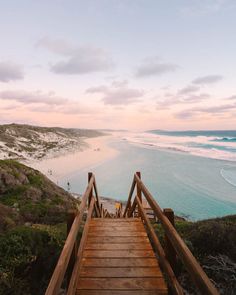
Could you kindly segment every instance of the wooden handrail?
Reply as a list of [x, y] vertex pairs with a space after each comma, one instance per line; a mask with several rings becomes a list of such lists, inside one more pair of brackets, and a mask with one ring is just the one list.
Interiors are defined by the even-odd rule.
[[96, 202], [99, 212], [100, 216], [99, 217], [101, 217], [101, 215], [102, 215], [100, 202], [97, 188], [95, 177], [94, 178], [94, 183], [93, 188], [94, 186], [95, 196]]
[[[124, 213], [124, 217], [129, 216], [128, 212], [130, 207], [134, 210], [134, 202], [131, 206], [132, 195], [134, 191], [136, 185], [137, 185], [145, 197], [150, 206], [160, 221], [165, 233], [169, 239], [177, 254], [186, 268], [197, 288], [205, 295], [218, 295], [219, 293], [195, 258], [178, 233], [166, 216], [163, 214], [162, 210], [157, 203], [141, 180], [137, 173], [135, 173], [127, 203]], [[135, 197], [133, 202], [137, 201], [138, 198]]]
[[67, 295], [71, 295], [75, 294], [77, 282], [79, 275], [81, 264], [82, 254], [83, 248], [84, 250], [84, 245], [86, 241], [88, 233], [89, 225], [93, 211], [93, 210], [95, 202], [94, 196], [91, 201], [87, 216], [87, 219], [84, 228], [82, 237], [80, 243], [78, 251], [76, 260], [72, 274], [68, 290]]
[[78, 233], [81, 223], [84, 212], [87, 205], [87, 203], [88, 199], [93, 187], [95, 178], [93, 174], [90, 178], [90, 179], [85, 192], [82, 197], [82, 200], [80, 205], [78, 214], [77, 214], [71, 227], [71, 229], [68, 235], [63, 248], [60, 256], [57, 263], [47, 289], [45, 295], [53, 295], [58, 294], [60, 288], [67, 269], [69, 262], [74, 246]]
[[135, 179], [134, 177], [132, 183], [131, 188], [129, 194], [128, 199], [125, 210], [124, 209], [123, 217], [126, 217], [128, 210], [130, 207], [132, 196], [135, 188], [136, 182], [135, 183]]
[[157, 236], [146, 214], [141, 202], [140, 198], [137, 196], [135, 198], [137, 205], [138, 203], [139, 211], [141, 214], [142, 219], [144, 222], [150, 235], [153, 242], [155, 248], [158, 254], [160, 263], [167, 275], [167, 278], [170, 284], [169, 285], [175, 295], [183, 295], [184, 293], [182, 288], [178, 282], [172, 269], [168, 261], [165, 256], [165, 253]]
[[134, 212], [137, 205], [136, 196], [131, 207], [130, 206], [130, 210], [128, 212], [128, 217], [132, 217], [133, 216], [133, 212]]
[[[218, 292], [178, 233], [173, 225], [168, 218], [163, 212], [151, 194], [141, 180], [141, 173], [135, 173], [130, 190], [127, 203], [124, 212], [123, 217], [133, 217], [137, 206], [138, 206], [137, 214], [141, 218], [152, 241], [162, 268], [165, 273], [171, 289], [174, 295], [183, 295], [183, 290], [176, 277], [169, 258], [164, 250], [146, 213], [142, 201], [142, 195], [146, 198], [147, 202], [160, 222], [164, 230], [166, 239], [167, 239], [170, 251], [174, 257], [178, 256], [187, 270], [196, 286], [203, 295], [219, 295]], [[110, 214], [100, 203], [94, 174], [89, 173], [88, 178], [88, 184], [82, 198], [79, 210], [75, 217], [64, 246], [54, 271], [47, 289], [45, 295], [57, 295], [60, 288], [66, 272], [70, 267], [68, 267], [69, 261], [73, 268], [67, 295], [73, 295], [76, 288], [80, 270], [82, 253], [88, 233], [89, 223], [93, 216], [105, 218], [118, 218], [122, 217], [122, 203], [117, 209], [115, 214]], [[72, 253], [77, 239], [78, 233], [86, 207], [88, 207], [87, 217], [82, 236], [75, 261], [73, 257]], [[132, 200], [135, 189], [136, 189], [134, 200]], [[173, 211], [171, 211], [173, 220]]]

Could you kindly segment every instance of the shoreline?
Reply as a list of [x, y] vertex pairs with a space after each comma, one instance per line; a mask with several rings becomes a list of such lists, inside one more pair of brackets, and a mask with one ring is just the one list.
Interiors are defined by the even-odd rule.
[[[115, 205], [117, 202], [120, 203], [122, 203], [123, 208], [125, 208], [127, 201], [120, 200], [116, 199], [108, 198], [110, 197], [99, 196], [99, 199], [100, 201], [103, 205], [104, 209], [107, 209], [109, 213], [111, 213], [115, 214], [116, 210]], [[178, 221], [185, 221], [192, 222], [192, 221], [184, 216], [176, 215], [175, 216], [175, 220]], [[80, 200], [80, 202], [82, 198], [82, 194], [76, 193], [75, 194], [74, 192], [70, 194], [75, 198]], [[150, 209], [151, 211], [151, 208]]]
[[53, 157], [46, 159], [30, 161], [21, 161], [33, 168], [38, 170], [47, 176], [51, 180], [56, 183], [67, 176], [72, 174], [79, 170], [88, 169], [95, 166], [99, 165], [115, 157], [119, 154], [119, 151], [115, 149], [110, 147], [109, 144], [113, 139], [113, 135], [106, 135], [97, 137], [84, 139], [85, 144], [89, 145], [85, 149], [67, 153], [62, 149], [60, 156]]
[[[99, 199], [102, 204], [103, 204], [105, 210], [106, 208], [110, 214], [111, 213], [115, 214], [116, 210], [115, 205], [117, 202], [120, 203], [122, 203], [123, 206], [125, 206], [127, 202], [125, 201], [120, 200], [116, 199], [108, 198], [110, 197], [99, 196]], [[82, 194], [72, 192], [71, 195], [75, 198], [80, 200], [80, 202], [82, 198]]]
[[[207, 162], [204, 157], [166, 149], [152, 148], [132, 143], [119, 134], [114, 132], [109, 135], [93, 138], [87, 138], [84, 142], [90, 146], [82, 151], [78, 151], [64, 154], [63, 149], [61, 156], [54, 158], [37, 161], [33, 161], [27, 164], [32, 167], [39, 170], [55, 183], [67, 190], [80, 194], [82, 193], [87, 184], [86, 177], [87, 172], [92, 171], [99, 171], [99, 178], [107, 180], [103, 184], [101, 191], [101, 196], [113, 196], [111, 203], [114, 209], [114, 201], [126, 201], [122, 197], [126, 192], [123, 188], [115, 189], [112, 188], [113, 178], [106, 173], [112, 168], [113, 162], [115, 169], [114, 173], [118, 175], [119, 179], [123, 184], [130, 175], [125, 174], [130, 165], [136, 167], [137, 159], [141, 160], [143, 172], [148, 175], [150, 168], [155, 170], [158, 176], [159, 184], [149, 183], [149, 189], [154, 192], [158, 192], [159, 201], [163, 203], [163, 207], [168, 206], [175, 209], [176, 214], [188, 220], [200, 220], [208, 218], [219, 217], [230, 214], [234, 208], [235, 200], [233, 193], [234, 187], [223, 178], [219, 173], [220, 169], [234, 166], [236, 169], [235, 163], [223, 160], [207, 158]], [[194, 163], [194, 168], [190, 176], [185, 170], [187, 169], [174, 170], [174, 177], [171, 168], [174, 162], [174, 167], [182, 167], [183, 164], [190, 169]], [[168, 179], [164, 174], [172, 175], [175, 186], [179, 189], [175, 192], [168, 184]], [[201, 206], [196, 203], [197, 198], [213, 209], [212, 214], [206, 209], [202, 210]], [[185, 206], [183, 209], [179, 199], [179, 195], [185, 202]], [[158, 168], [161, 165], [166, 168], [163, 171]], [[154, 158], [154, 153], [147, 150], [153, 150], [157, 151]], [[120, 167], [120, 162], [124, 163], [124, 168]], [[126, 143], [130, 146], [126, 150]], [[142, 149], [144, 151], [139, 151], [135, 148]], [[128, 154], [131, 147], [132, 153]], [[196, 212], [192, 213], [193, 207]], [[207, 169], [211, 166], [213, 170]], [[123, 150], [123, 140], [125, 145]], [[129, 160], [127, 163], [127, 156]]]

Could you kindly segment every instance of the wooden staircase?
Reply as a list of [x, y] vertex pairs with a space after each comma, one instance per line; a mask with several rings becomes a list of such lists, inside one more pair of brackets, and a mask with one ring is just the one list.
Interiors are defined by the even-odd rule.
[[[78, 211], [68, 219], [68, 236], [47, 289], [45, 295], [59, 295], [62, 287], [63, 294], [72, 295], [141, 295], [168, 294], [183, 295], [184, 291], [178, 281], [177, 263], [181, 262], [189, 274], [199, 293], [205, 295], [220, 295], [216, 289], [175, 229], [174, 224], [174, 212], [170, 209], [161, 209], [141, 180], [141, 176], [138, 171], [134, 176], [126, 206], [123, 212], [121, 205], [114, 214], [110, 214], [100, 203], [94, 174], [89, 173], [88, 185], [84, 194]], [[165, 244], [163, 248], [142, 203], [143, 196], [145, 198], [154, 215], [151, 222], [157, 221], [163, 228]], [[84, 215], [86, 219], [84, 224], [82, 236], [78, 244], [78, 234], [82, 224]], [[136, 195], [132, 197], [136, 187]]]
[[98, 218], [93, 218], [89, 225], [88, 235], [82, 255], [82, 259], [81, 268], [78, 275], [78, 281], [76, 294], [104, 294], [119, 294], [123, 295], [138, 294], [167, 294], [167, 286], [165, 282], [157, 260], [148, 238], [147, 233], [141, 220], [137, 218], [104, 219]]

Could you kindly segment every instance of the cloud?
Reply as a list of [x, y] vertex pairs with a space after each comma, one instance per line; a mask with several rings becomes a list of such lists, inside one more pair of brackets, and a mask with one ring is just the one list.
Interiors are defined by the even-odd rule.
[[114, 67], [114, 63], [108, 54], [103, 49], [91, 46], [75, 47], [68, 43], [64, 40], [60, 39], [52, 39], [45, 37], [40, 40], [36, 45], [37, 47], [41, 47], [45, 48], [51, 52], [59, 55], [64, 57], [62, 60], [51, 64], [50, 67], [51, 71], [58, 74], [66, 74], [70, 75], [81, 74], [85, 74], [97, 72], [103, 72], [108, 71]]
[[144, 94], [145, 94], [143, 90], [136, 89], [134, 88], [130, 88], [127, 81], [121, 81], [123, 82], [118, 81], [114, 81], [108, 88], [108, 86], [104, 86], [92, 87], [86, 90], [87, 93], [98, 93], [103, 95], [102, 100], [104, 104], [113, 105], [126, 105], [134, 103], [140, 101], [140, 98], [144, 96]]
[[29, 110], [33, 112], [50, 113], [57, 113], [73, 115], [81, 114], [84, 115], [90, 115], [96, 112], [97, 113], [96, 114], [100, 112], [96, 107], [96, 111], [95, 110], [91, 108], [86, 106], [79, 103], [74, 103], [70, 102], [64, 105], [53, 105], [49, 107], [45, 105], [30, 105], [28, 108]]
[[210, 96], [210, 95], [206, 93], [202, 93], [198, 94], [191, 94], [186, 96], [181, 99], [181, 102], [184, 103], [194, 103], [205, 100], [211, 97]]
[[166, 97], [168, 98], [166, 99], [157, 101], [157, 108], [160, 109], [167, 109], [173, 106], [173, 105], [182, 104], [191, 104], [206, 100], [206, 99], [210, 98], [210, 95], [206, 93], [195, 94], [181, 95], [179, 93], [175, 94], [172, 94], [172, 95], [168, 93]]
[[15, 91], [9, 90], [11, 91], [1, 91], [0, 94], [0, 99], [5, 100], [12, 100], [25, 104], [30, 104], [34, 103], [39, 104], [53, 105], [64, 104], [68, 102], [68, 99], [58, 96], [57, 96], [52, 92], [44, 93], [40, 91], [22, 91], [24, 90]]
[[43, 37], [36, 43], [36, 47], [40, 47], [44, 48], [53, 53], [61, 55], [65, 55], [65, 56], [69, 55], [69, 56], [75, 53], [76, 49], [73, 48], [69, 43], [62, 39], [52, 39], [48, 37]]
[[183, 119], [196, 117], [196, 116], [204, 114], [213, 115], [223, 115], [228, 114], [229, 111], [235, 111], [236, 109], [236, 104], [226, 104], [222, 105], [206, 107], [197, 107], [185, 110], [182, 111], [175, 114], [176, 117], [179, 118]]
[[[24, 107], [30, 111], [35, 112], [52, 113], [54, 112], [59, 113], [76, 115], [77, 114], [91, 114], [95, 112], [93, 109], [76, 101], [56, 95], [54, 92], [43, 93], [42, 91], [25, 91], [19, 90], [21, 91], [4, 91], [0, 92], [0, 100], [3, 100], [7, 102], [11, 102], [14, 101], [14, 104], [10, 103], [3, 108], [6, 110], [18, 109]], [[96, 112], [100, 112], [99, 111], [96, 107]]]
[[236, 95], [233, 95], [229, 97], [226, 99], [232, 100], [236, 100]]
[[179, 119], [192, 119], [194, 116], [194, 112], [191, 110], [184, 110], [182, 111], [181, 111], [175, 114], [175, 117]]
[[235, 8], [235, 4], [234, 0], [207, 0], [201, 1], [195, 0], [191, 0], [189, 4], [182, 9], [182, 12], [191, 16], [194, 15], [199, 15], [205, 14], [216, 13], [222, 10]]
[[189, 85], [191, 86], [188, 86], [179, 90], [178, 94], [187, 94], [197, 92], [200, 90], [200, 87], [193, 85]]
[[222, 80], [224, 78], [220, 75], [206, 75], [208, 76], [199, 77], [192, 81], [193, 84], [202, 85], [211, 84], [216, 83]]
[[24, 78], [23, 70], [21, 66], [12, 62], [8, 61], [4, 61], [6, 62], [0, 62], [0, 81], [3, 82], [7, 82], [11, 81], [20, 80]]
[[146, 59], [136, 70], [135, 76], [141, 78], [141, 77], [158, 76], [162, 75], [169, 72], [173, 72], [177, 70], [180, 67], [176, 65], [171, 63], [165, 63], [156, 58], [152, 58], [150, 59]]

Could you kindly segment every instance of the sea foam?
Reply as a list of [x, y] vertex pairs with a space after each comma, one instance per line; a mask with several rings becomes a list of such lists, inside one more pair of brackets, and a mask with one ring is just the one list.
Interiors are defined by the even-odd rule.
[[222, 168], [220, 172], [221, 176], [230, 184], [236, 187], [236, 168], [234, 167], [235, 168], [231, 167], [233, 168]]

